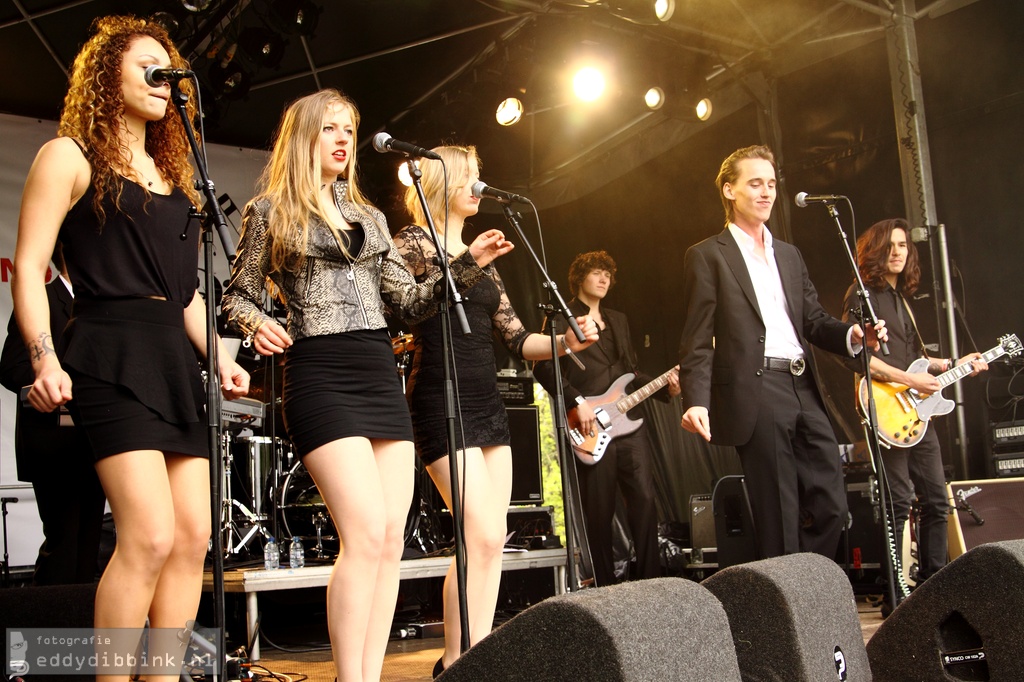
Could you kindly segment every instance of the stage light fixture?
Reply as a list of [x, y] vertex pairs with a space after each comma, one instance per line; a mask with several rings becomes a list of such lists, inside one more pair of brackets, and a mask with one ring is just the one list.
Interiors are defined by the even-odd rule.
[[261, 66], [278, 67], [283, 57], [285, 47], [288, 43], [278, 34], [263, 27], [250, 27], [241, 32], [239, 39], [239, 44], [252, 61]]
[[675, 7], [675, 0], [655, 0], [653, 6], [655, 17], [662, 22], [666, 22], [670, 20], [674, 13]]
[[600, 98], [604, 91], [605, 87], [605, 78], [601, 71], [594, 67], [583, 67], [577, 71], [572, 80], [573, 90], [578, 98], [586, 102], [592, 102]]
[[309, 37], [314, 34], [319, 18], [321, 9], [310, 0], [275, 0], [271, 7], [271, 11], [279, 21], [281, 30], [287, 33]]
[[644, 96], [644, 101], [649, 110], [658, 110], [664, 105], [666, 97], [665, 92], [659, 87], [655, 86], [648, 89]]
[[180, 23], [177, 18], [172, 13], [165, 11], [158, 11], [150, 16], [150, 21], [154, 22], [166, 30], [169, 36], [174, 40], [176, 39], [180, 30]]
[[[397, 178], [402, 185], [406, 187], [412, 186], [413, 181], [408, 161], [399, 164], [397, 170]], [[411, 160], [411, 163], [415, 164], [418, 169], [419, 165], [418, 160]]]
[[705, 97], [698, 101], [695, 107], [695, 112], [698, 119], [702, 121], [707, 121], [711, 117], [713, 108], [711, 98]]
[[654, 24], [668, 22], [675, 12], [675, 0], [609, 0], [609, 6], [614, 14], [635, 23], [646, 24]]
[[199, 13], [204, 11], [209, 7], [213, 0], [181, 0], [181, 6], [187, 11], [193, 13]]
[[515, 97], [509, 97], [502, 101], [498, 106], [495, 115], [496, 121], [503, 126], [512, 126], [520, 121], [524, 112], [524, 106], [522, 101]]
[[229, 60], [227, 63], [217, 62], [210, 66], [209, 73], [212, 89], [216, 96], [223, 97], [230, 100], [242, 99], [248, 92], [251, 85], [251, 78], [240, 65]]

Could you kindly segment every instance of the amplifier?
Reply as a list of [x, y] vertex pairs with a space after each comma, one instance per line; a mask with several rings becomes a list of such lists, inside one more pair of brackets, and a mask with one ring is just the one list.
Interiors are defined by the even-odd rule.
[[991, 424], [991, 434], [993, 446], [1002, 446], [1012, 444], [1024, 443], [1024, 421], [1011, 421]]
[[1012, 453], [997, 453], [992, 457], [995, 476], [998, 478], [1015, 477], [1019, 477], [1024, 476], [1024, 452], [1014, 452]]
[[524, 376], [505, 376], [500, 373], [497, 377], [497, 385], [498, 391], [506, 405], [533, 405], [535, 401], [534, 396], [534, 381], [532, 377]]

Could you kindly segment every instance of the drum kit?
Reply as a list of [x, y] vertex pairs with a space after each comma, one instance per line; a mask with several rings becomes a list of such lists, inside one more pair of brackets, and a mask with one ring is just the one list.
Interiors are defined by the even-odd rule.
[[[281, 401], [267, 385], [280, 387], [280, 371], [263, 381], [259, 369], [253, 375], [250, 397], [224, 402], [222, 412], [223, 431], [220, 455], [223, 463], [221, 530], [225, 560], [254, 560], [262, 557], [263, 540], [272, 535], [279, 540], [299, 536], [313, 558], [327, 559], [336, 555], [340, 547], [339, 540], [325, 503], [315, 484], [288, 440], [271, 434], [285, 434], [280, 413]], [[417, 493], [411, 507], [406, 532], [406, 542], [423, 536], [429, 524], [424, 521], [429, 514], [424, 496]], [[397, 370], [405, 389], [406, 373], [414, 347], [412, 334], [403, 334], [391, 339]], [[423, 487], [424, 474], [417, 476], [417, 490]]]

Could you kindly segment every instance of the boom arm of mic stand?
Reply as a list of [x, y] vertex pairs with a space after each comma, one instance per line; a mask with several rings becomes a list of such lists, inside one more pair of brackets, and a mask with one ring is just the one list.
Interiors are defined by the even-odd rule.
[[207, 390], [208, 444], [210, 455], [212, 541], [213, 579], [213, 617], [216, 630], [216, 650], [225, 652], [225, 609], [222, 542], [220, 529], [222, 498], [222, 462], [219, 456], [221, 421], [221, 402], [216, 321], [215, 281], [213, 259], [212, 237], [208, 223], [213, 222], [217, 227], [225, 253], [232, 263], [236, 254], [233, 242], [227, 229], [226, 219], [217, 199], [213, 183], [210, 181], [203, 157], [200, 153], [186, 109], [188, 96], [181, 92], [177, 82], [171, 85], [171, 98], [180, 116], [201, 180], [201, 188], [206, 200], [208, 221], [204, 221], [203, 235], [206, 300]]
[[[551, 279], [532, 246], [522, 230], [518, 213], [512, 210], [508, 203], [502, 202], [503, 210], [507, 220], [516, 232], [520, 240], [530, 253], [544, 280], [543, 286], [547, 288], [557, 305], [559, 311], [565, 318], [568, 325], [580, 343], [584, 343], [586, 338], [561, 295], [556, 285]], [[553, 346], [553, 359], [557, 360], [557, 353]]]

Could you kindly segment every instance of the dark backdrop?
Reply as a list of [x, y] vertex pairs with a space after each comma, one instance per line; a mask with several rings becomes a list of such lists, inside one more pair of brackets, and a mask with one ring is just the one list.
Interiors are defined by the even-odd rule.
[[[939, 222], [946, 225], [956, 296], [968, 322], [958, 328], [962, 349], [972, 349], [971, 337], [983, 351], [995, 345], [998, 334], [1024, 332], [1024, 309], [1017, 280], [1024, 245], [1017, 206], [1024, 184], [1020, 150], [1024, 149], [1024, 4], [1013, 0], [987, 0], [934, 19], [918, 21], [918, 41]], [[548, 269], [568, 300], [567, 267], [577, 252], [607, 249], [618, 263], [618, 282], [605, 304], [628, 313], [642, 368], [656, 376], [675, 363], [680, 331], [678, 316], [682, 257], [688, 246], [723, 229], [723, 211], [713, 183], [721, 160], [735, 148], [760, 142], [756, 104], [709, 124], [702, 132], [583, 199], [541, 212]], [[782, 133], [780, 178], [786, 201], [799, 191], [849, 195], [857, 221], [844, 208], [840, 217], [847, 231], [861, 230], [881, 218], [905, 215], [897, 136], [885, 44], [882, 40], [779, 78], [778, 116]], [[712, 478], [738, 469], [730, 450], [710, 448], [678, 427], [679, 407], [645, 402], [657, 441], [662, 513], [665, 519], [686, 520], [689, 494], [711, 491]], [[835, 226], [821, 206], [790, 210], [792, 241], [801, 248], [823, 304], [836, 316], [851, 275]], [[989, 377], [963, 381], [969, 430], [969, 471], [950, 471], [950, 477], [988, 477], [987, 422], [1012, 418], [1002, 392], [1024, 390], [1009, 378], [1018, 365], [994, 366]], [[521, 247], [498, 264], [514, 306], [530, 328], [539, 329], [541, 316], [536, 306], [546, 299], [527, 249]], [[825, 383], [851, 438], [857, 435], [851, 375], [834, 362], [824, 361]], [[939, 342], [937, 313], [928, 275], [915, 307], [926, 342]], [[473, 222], [477, 229], [506, 225], [501, 215], [483, 214]], [[528, 239], [539, 249], [542, 242], [531, 215], [523, 217]], [[405, 221], [388, 200], [381, 202], [395, 226]], [[950, 468], [957, 460], [955, 443], [945, 443], [945, 459]], [[921, 244], [924, 265], [930, 270], [927, 244]], [[949, 432], [951, 416], [936, 425]], [[586, 172], [608, 172], [597, 164]]]

